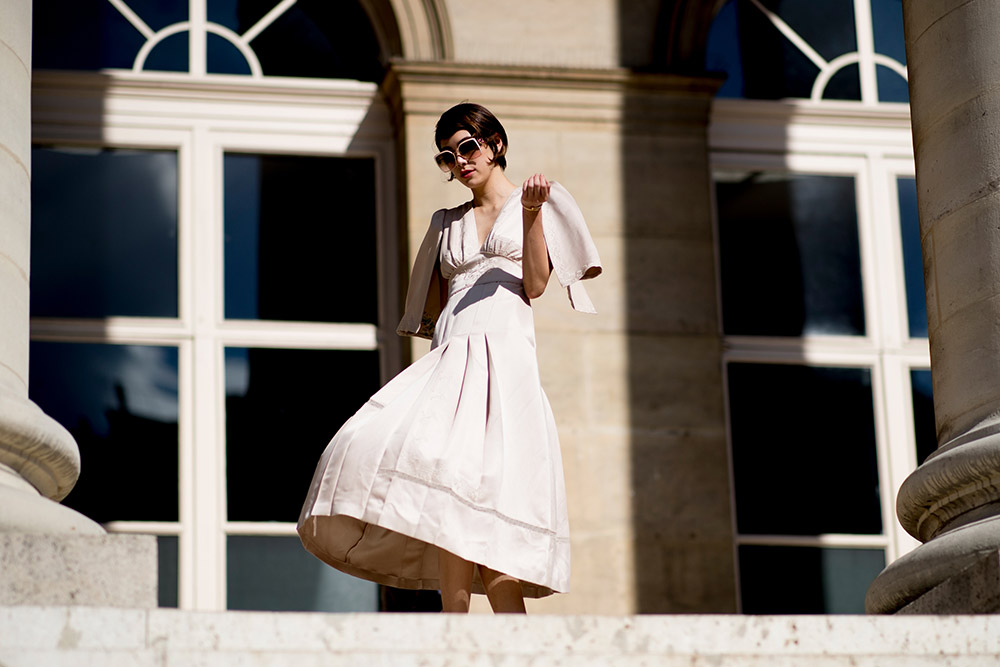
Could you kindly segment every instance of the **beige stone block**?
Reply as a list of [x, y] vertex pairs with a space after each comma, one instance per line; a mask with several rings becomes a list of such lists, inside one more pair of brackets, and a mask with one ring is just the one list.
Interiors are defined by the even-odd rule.
[[630, 485], [633, 495], [632, 519], [638, 535], [669, 542], [706, 542], [731, 541], [733, 532], [731, 512], [728, 453], [724, 430], [721, 426], [715, 429], [680, 429], [634, 435], [629, 452]]
[[563, 463], [566, 476], [570, 522], [574, 531], [586, 534], [595, 534], [624, 532], [619, 538], [630, 539], [633, 522], [634, 502], [633, 475], [634, 453], [631, 449], [626, 435], [615, 436], [592, 432], [589, 437], [576, 437], [564, 438]]
[[675, 238], [712, 242], [711, 196], [709, 172], [707, 161], [707, 141], [703, 128], [686, 129], [682, 135], [626, 135], [624, 141], [621, 173], [617, 176], [622, 182], [624, 206], [621, 214], [623, 233], [632, 237]]
[[935, 326], [959, 315], [968, 306], [1000, 294], [1000, 193], [994, 193], [975, 201], [934, 223], [931, 261], [935, 278], [935, 309], [933, 322]]
[[1000, 327], [1000, 296], [995, 296], [968, 306], [960, 313], [943, 322], [931, 336], [931, 357], [934, 361], [935, 414], [940, 442], [945, 442], [965, 432], [994, 412], [1000, 400], [1000, 386], [996, 381], [1000, 374], [1000, 358], [996, 353], [996, 347], [987, 343], [995, 340]]
[[[26, 65], [30, 60], [30, 54], [26, 51], [12, 50], [10, 43], [0, 41], [0, 86], [4, 91], [0, 98], [0, 145], [5, 150], [0, 150], [0, 154], [8, 152], [19, 163], [24, 171], [28, 170], [30, 163], [30, 72]], [[24, 2], [14, 2], [16, 9]], [[6, 24], [6, 12], [2, 23]], [[28, 23], [22, 29], [26, 31]]]
[[25, 279], [29, 274], [30, 254], [30, 179], [27, 169], [27, 164], [15, 159], [0, 148], [0, 174], [4, 174], [0, 181], [0, 230], [0, 261], [12, 264]]
[[919, 127], [914, 131], [915, 158], [917, 162], [922, 234], [926, 234], [929, 226], [984, 197], [995, 195], [1000, 185], [1000, 139], [992, 129], [992, 122], [986, 122], [1000, 105], [1000, 90], [991, 90], [987, 93], [955, 89], [953, 95], [971, 94], [976, 96], [948, 110], [945, 115], [935, 117], [914, 106], [914, 117], [929, 125], [930, 129], [924, 133]]
[[29, 293], [27, 277], [21, 268], [6, 258], [0, 249], [0, 330], [0, 388], [7, 387], [10, 391], [26, 395], [28, 383], [29, 298]]
[[542, 4], [526, 0], [510, 0], [504, 3], [502, 10], [484, 13], [481, 4], [448, 0], [446, 4], [454, 47], [454, 60], [461, 62], [500, 64], [508, 65], [543, 64], [555, 67], [613, 67], [618, 65], [618, 5], [613, 2], [599, 1], [551, 0]]
[[[909, 70], [919, 72], [919, 76], [911, 77], [910, 92], [914, 111], [915, 147], [919, 147], [926, 134], [940, 132], [930, 126], [954, 109], [957, 101], [970, 100], [987, 90], [995, 87], [996, 58], [984, 58], [982, 54], [993, 53], [995, 45], [995, 27], [1000, 21], [1000, 6], [993, 2], [968, 2], [960, 0], [950, 0], [946, 2], [911, 2], [905, 8], [903, 14], [908, 47], [907, 54]], [[939, 91], [949, 91], [949, 95], [942, 95]]]
[[0, 42], [15, 54], [22, 62], [26, 71], [31, 71], [31, 36], [32, 2], [28, 0], [7, 0], [3, 6], [3, 19], [0, 23]]
[[[157, 599], [157, 550], [155, 537], [135, 535], [73, 536], [13, 533], [2, 533], [0, 537], [0, 562], [4, 563], [0, 577], [0, 605], [74, 605], [106, 607], [155, 607]], [[77, 626], [94, 628], [90, 615], [75, 616]]]
[[629, 394], [625, 402], [617, 395], [618, 387], [612, 383], [607, 390], [600, 382], [594, 385], [594, 422], [600, 426], [617, 427], [625, 423], [635, 429], [661, 429], [699, 427], [715, 428], [723, 424], [723, 408], [721, 380], [720, 340], [713, 336], [670, 336], [632, 335], [624, 349], [612, 336], [592, 336], [587, 339], [597, 377], [613, 378], [624, 372], [627, 378]]

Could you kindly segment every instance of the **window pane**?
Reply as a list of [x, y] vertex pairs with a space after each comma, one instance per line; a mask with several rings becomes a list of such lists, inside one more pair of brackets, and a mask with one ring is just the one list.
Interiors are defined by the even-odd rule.
[[904, 65], [906, 64], [906, 60], [902, 8], [902, 0], [871, 0], [875, 52], [886, 55]]
[[853, 177], [759, 172], [716, 174], [716, 190], [720, 241], [724, 331], [729, 335], [799, 336], [810, 334], [864, 335], [865, 331], [855, 190]]
[[834, 100], [851, 100], [860, 101], [861, 97], [860, 82], [860, 72], [858, 64], [849, 64], [836, 72], [827, 83], [822, 95], [823, 99]]
[[33, 316], [101, 318], [111, 316], [177, 317], [178, 310], [177, 210], [178, 206], [177, 154], [173, 151], [51, 148], [34, 148], [32, 152], [31, 311]]
[[[146, 40], [138, 30], [107, 0], [76, 0], [56, 4], [34, 0], [32, 35], [33, 45], [32, 64], [35, 69], [77, 70], [97, 70], [105, 68], [131, 69], [137, 54]], [[171, 0], [127, 0], [127, 4], [153, 32], [187, 19], [188, 3]], [[186, 71], [187, 53], [183, 57]]]
[[178, 538], [174, 536], [157, 536], [158, 548], [158, 607], [178, 608]]
[[225, 314], [226, 318], [339, 322], [377, 322], [377, 293], [375, 183], [374, 161], [370, 159], [234, 154], [225, 155]]
[[932, 377], [930, 370], [912, 370], [910, 374], [914, 419], [914, 425], [918, 464], [923, 463], [929, 455], [933, 453], [937, 447], [936, 425], [933, 402]]
[[878, 97], [880, 102], [888, 102], [909, 103], [908, 88], [908, 84], [905, 78], [890, 68], [879, 64], [876, 68], [878, 92]]
[[317, 461], [326, 445], [343, 422], [358, 410], [379, 387], [379, 364], [377, 351], [341, 351], [226, 348], [226, 408], [228, 516], [233, 521], [296, 521]]
[[743, 614], [863, 614], [865, 594], [869, 585], [885, 566], [884, 550], [878, 549], [814, 548], [743, 545], [739, 547], [740, 578]]
[[[762, 99], [809, 98], [819, 69], [802, 51], [786, 38], [766, 16], [748, 0], [730, 0], [718, 13], [711, 27], [706, 52], [706, 71], [724, 71], [729, 77], [718, 94], [723, 97], [740, 97]], [[764, 0], [763, 4], [778, 15], [791, 29], [826, 60], [857, 50], [852, 4], [838, 0], [821, 0], [805, 3], [794, 0]], [[825, 96], [834, 99], [860, 99], [860, 88], [851, 88], [848, 82], [835, 84], [833, 93]]]
[[189, 36], [187, 32], [181, 32], [167, 37], [154, 46], [148, 55], [143, 66], [144, 70], [184, 72], [189, 71]]
[[[330, 2], [326, 0], [299, 0], [251, 42], [265, 75], [299, 77], [342, 78], [369, 81], [381, 81], [384, 71], [381, 60], [379, 43], [366, 13], [359, 2]], [[241, 35], [260, 19], [261, 2], [246, 0], [210, 0], [208, 7], [209, 14]]]
[[882, 528], [876, 455], [873, 399], [869, 369], [731, 363], [728, 370], [732, 450], [738, 531], [743, 534], [780, 535], [814, 535], [827, 533], [879, 534]]
[[378, 585], [343, 573], [328, 566], [305, 551], [297, 537], [230, 536], [227, 540], [227, 605], [229, 609], [289, 611], [360, 612], [378, 611]]
[[918, 214], [916, 185], [914, 177], [898, 177], [897, 186], [899, 208], [901, 241], [903, 256], [909, 332], [910, 337], [928, 337], [928, 329], [920, 231]]
[[207, 57], [207, 69], [209, 73], [224, 74], [247, 75], [251, 74], [251, 68], [245, 57], [236, 46], [229, 41], [218, 35], [210, 33], [207, 37], [206, 53]]
[[151, 346], [44, 342], [34, 341], [30, 349], [30, 397], [46, 412], [70, 431], [79, 445], [82, 467], [79, 482], [63, 503], [99, 522], [118, 520], [143, 520], [176, 521], [178, 517], [178, 354], [176, 348]]

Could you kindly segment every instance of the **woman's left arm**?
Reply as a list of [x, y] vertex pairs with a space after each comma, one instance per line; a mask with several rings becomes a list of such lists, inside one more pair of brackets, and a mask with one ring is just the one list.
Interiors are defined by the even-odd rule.
[[549, 197], [550, 185], [544, 175], [536, 174], [525, 180], [522, 189], [523, 256], [522, 261], [524, 291], [530, 300], [537, 298], [544, 292], [552, 270], [542, 226], [542, 205]]

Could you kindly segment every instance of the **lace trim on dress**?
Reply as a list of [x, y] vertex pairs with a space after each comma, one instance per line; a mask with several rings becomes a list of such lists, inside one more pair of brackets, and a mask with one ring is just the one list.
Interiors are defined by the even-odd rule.
[[497, 270], [497, 278], [490, 282], [521, 282], [521, 268], [517, 262], [506, 256], [492, 255], [475, 262], [470, 268], [456, 273], [452, 276], [449, 282], [449, 295], [470, 287], [476, 283], [488, 272]]

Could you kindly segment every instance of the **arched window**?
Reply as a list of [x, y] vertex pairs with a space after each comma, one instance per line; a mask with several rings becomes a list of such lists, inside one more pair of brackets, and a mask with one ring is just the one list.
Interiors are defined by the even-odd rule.
[[115, 531], [157, 534], [160, 544], [160, 604], [197, 609], [375, 610], [379, 606], [377, 586], [337, 573], [304, 552], [295, 534], [295, 522], [316, 461], [334, 431], [400, 366], [401, 348], [394, 333], [399, 309], [395, 144], [388, 110], [378, 90], [385, 60], [376, 27], [358, 2], [311, 0], [78, 0], [35, 4], [33, 103], [31, 398], [72, 432], [80, 445], [83, 473], [65, 502]]
[[763, 99], [803, 98], [813, 100], [851, 100], [871, 104], [908, 101], [901, 8], [901, 0], [812, 0], [808, 2], [793, 0], [731, 0], [722, 7], [713, 24], [708, 41], [707, 70], [726, 72], [728, 78], [718, 94], [724, 97]]
[[160, 71], [183, 72], [194, 74], [234, 74], [254, 77], [280, 76], [379, 81], [383, 73], [379, 45], [369, 18], [358, 3], [315, 0], [208, 0], [204, 2], [158, 2], [150, 0], [76, 0], [54, 8], [47, 2], [35, 15], [33, 58], [36, 69], [63, 70], [130, 70], [134, 73]]
[[[705, 67], [727, 75], [713, 109], [710, 138], [715, 191], [728, 418], [742, 611], [749, 613], [862, 613], [865, 589], [885, 565], [916, 545], [895, 520], [894, 501], [900, 482], [933, 449], [934, 435], [922, 269], [908, 109], [900, 0], [730, 0], [719, 11], [711, 28]], [[774, 588], [773, 581], [795, 570], [796, 586]]]

